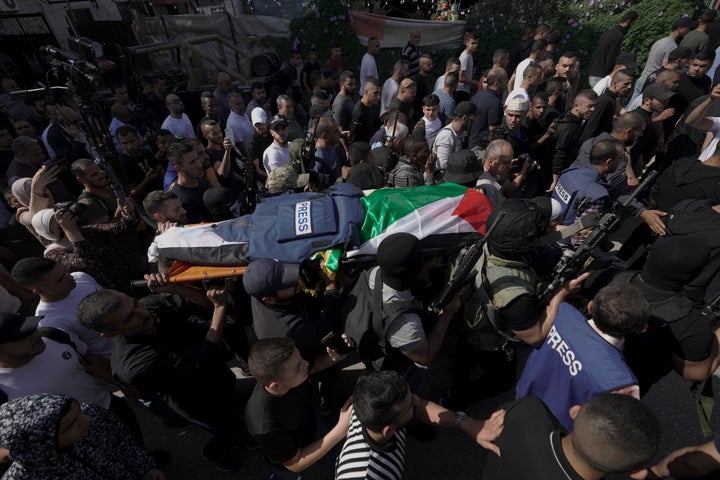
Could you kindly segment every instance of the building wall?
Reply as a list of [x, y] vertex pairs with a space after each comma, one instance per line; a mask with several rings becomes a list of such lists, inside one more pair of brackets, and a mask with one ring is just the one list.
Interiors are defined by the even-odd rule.
[[67, 41], [69, 37], [68, 28], [69, 23], [68, 18], [72, 18], [72, 12], [67, 12], [68, 8], [72, 10], [79, 9], [88, 9], [94, 20], [99, 21], [118, 21], [122, 19], [117, 6], [112, 0], [79, 1], [75, 0], [64, 1], [52, 0], [2, 0], [0, 4], [0, 13], [5, 17], [11, 17], [21, 15], [34, 15], [41, 14], [44, 18], [60, 46], [64, 49], [68, 47]]

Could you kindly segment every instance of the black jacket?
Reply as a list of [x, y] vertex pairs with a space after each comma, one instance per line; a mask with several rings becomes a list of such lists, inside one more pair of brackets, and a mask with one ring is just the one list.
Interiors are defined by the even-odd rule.
[[615, 64], [616, 59], [619, 54], [624, 37], [627, 34], [628, 30], [620, 25], [616, 25], [603, 34], [598, 43], [589, 67], [589, 76], [603, 77], [609, 74], [612, 70]]
[[583, 129], [582, 120], [569, 111], [564, 113], [556, 120], [557, 128], [556, 133], [555, 152], [552, 163], [552, 173], [558, 175], [575, 161], [580, 145], [580, 141]]
[[652, 197], [655, 201], [658, 208], [665, 211], [685, 199], [710, 200], [720, 201], [720, 168], [704, 164], [695, 157], [686, 157], [675, 162], [663, 174], [657, 182], [652, 191]]
[[583, 131], [581, 139], [581, 144], [587, 140], [596, 136], [604, 132], [610, 133], [612, 130], [614, 114], [615, 114], [618, 95], [608, 89], [603, 94], [598, 97], [594, 111], [583, 127]]

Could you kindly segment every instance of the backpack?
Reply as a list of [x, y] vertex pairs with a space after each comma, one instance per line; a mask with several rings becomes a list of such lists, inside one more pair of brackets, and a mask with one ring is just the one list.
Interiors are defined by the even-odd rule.
[[[464, 290], [462, 296], [462, 313], [455, 326], [460, 336], [470, 345], [476, 349], [487, 351], [504, 351], [509, 358], [513, 355], [511, 344], [520, 342], [509, 327], [502, 319], [490, 296], [490, 283], [487, 277], [486, 266], [487, 250], [484, 249], [483, 254], [477, 262], [474, 269], [475, 274], [468, 286]], [[463, 251], [470, 247], [466, 247], [459, 253], [457, 258], [461, 258]]]
[[[411, 362], [403, 353], [386, 343], [386, 333], [388, 328], [396, 318], [405, 313], [420, 313], [422, 309], [420, 302], [414, 299], [406, 302], [384, 303], [382, 299], [382, 279], [379, 267], [363, 271], [343, 304], [343, 310], [345, 321], [345, 334], [355, 341], [360, 358], [367, 368], [378, 370], [391, 370], [403, 372], [410, 366]], [[369, 280], [371, 275], [375, 275], [373, 289], [369, 288]]]

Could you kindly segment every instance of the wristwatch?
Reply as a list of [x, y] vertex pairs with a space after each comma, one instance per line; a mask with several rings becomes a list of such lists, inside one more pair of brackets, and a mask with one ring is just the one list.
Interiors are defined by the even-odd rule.
[[461, 422], [469, 417], [465, 412], [461, 411], [457, 411], [456, 413], [455, 411], [455, 425], [459, 430]]

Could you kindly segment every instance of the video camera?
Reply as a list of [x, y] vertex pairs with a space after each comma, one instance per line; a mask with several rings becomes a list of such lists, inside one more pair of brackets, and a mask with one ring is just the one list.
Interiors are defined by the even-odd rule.
[[102, 78], [102, 72], [100, 68], [77, 54], [68, 52], [50, 45], [46, 45], [40, 48], [40, 54], [45, 56], [52, 68], [48, 75], [56, 81], [50, 83], [73, 85], [77, 94], [83, 96], [90, 97], [98, 90], [104, 88], [104, 82]]
[[79, 217], [86, 211], [87, 205], [77, 202], [68, 201], [64, 202], [59, 202], [53, 206], [54, 211], [68, 211], [74, 215]]

